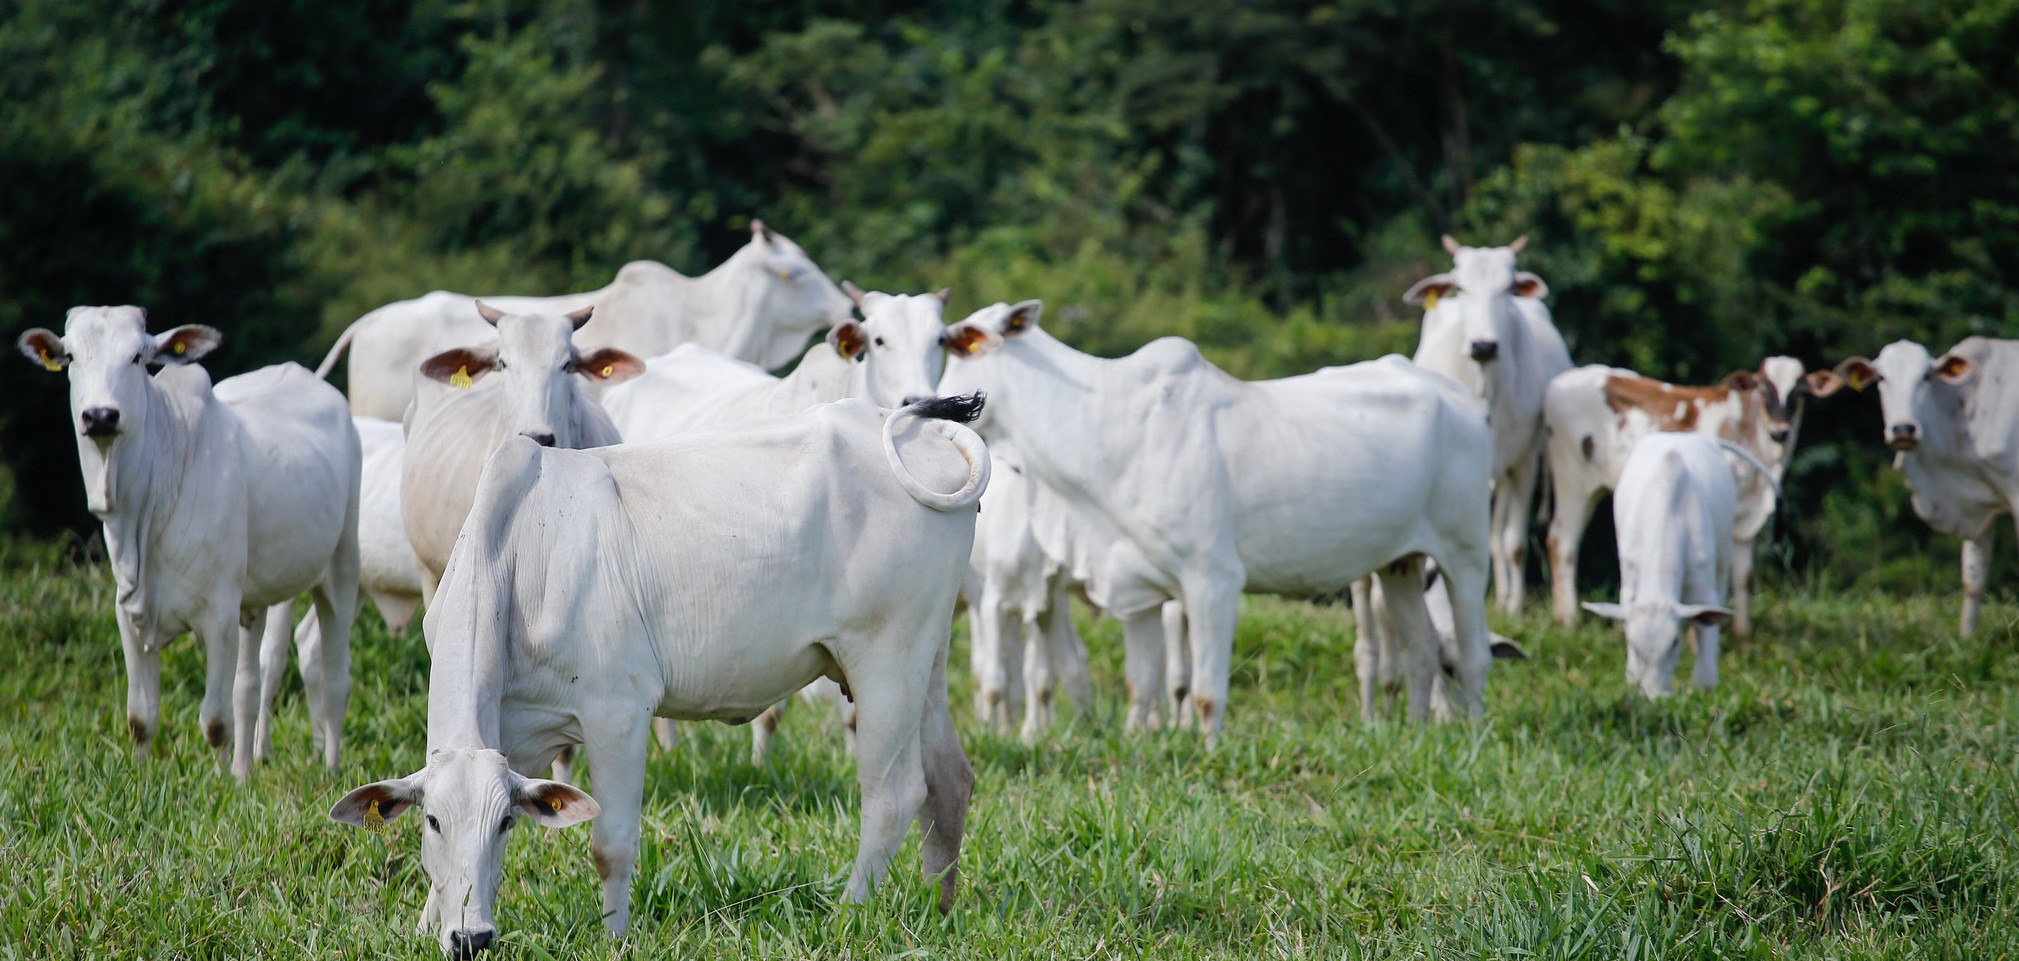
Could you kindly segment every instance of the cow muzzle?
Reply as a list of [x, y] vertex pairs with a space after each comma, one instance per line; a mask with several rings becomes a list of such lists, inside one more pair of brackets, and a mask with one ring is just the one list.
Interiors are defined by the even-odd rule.
[[455, 961], [469, 961], [479, 953], [490, 949], [495, 937], [495, 930], [487, 929], [455, 931], [450, 934], [448, 955]]
[[1774, 427], [1769, 430], [1769, 437], [1772, 442], [1779, 444], [1785, 444], [1791, 435], [1791, 429], [1786, 427]]
[[1888, 437], [1888, 445], [1897, 450], [1911, 450], [1918, 445], [1918, 429], [1916, 425], [1911, 423], [1895, 423], [1889, 428]]
[[544, 432], [525, 432], [521, 435], [532, 440], [541, 446], [550, 448], [554, 446], [556, 438], [554, 433], [550, 431]]
[[103, 407], [85, 409], [80, 415], [80, 419], [83, 435], [90, 437], [111, 437], [119, 434], [120, 412], [117, 408]]
[[1482, 363], [1490, 362], [1496, 359], [1499, 351], [1499, 345], [1497, 340], [1483, 340], [1472, 341], [1470, 345], [1470, 356], [1474, 361]]

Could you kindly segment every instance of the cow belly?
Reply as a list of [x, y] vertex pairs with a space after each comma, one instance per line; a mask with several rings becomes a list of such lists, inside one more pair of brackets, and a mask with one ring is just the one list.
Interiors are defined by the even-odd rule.
[[823, 645], [816, 643], [801, 643], [766, 657], [767, 646], [761, 648], [728, 642], [713, 650], [701, 650], [669, 667], [668, 690], [654, 711], [657, 716], [686, 720], [745, 721], [829, 672], [840, 673]]

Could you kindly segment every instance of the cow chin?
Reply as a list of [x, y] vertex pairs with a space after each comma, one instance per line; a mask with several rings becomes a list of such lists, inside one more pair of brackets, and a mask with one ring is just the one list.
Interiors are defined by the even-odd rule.
[[1918, 447], [1918, 438], [1909, 436], [1896, 436], [1889, 438], [1888, 443], [1891, 448], [1897, 451], [1903, 452], [1912, 451]]

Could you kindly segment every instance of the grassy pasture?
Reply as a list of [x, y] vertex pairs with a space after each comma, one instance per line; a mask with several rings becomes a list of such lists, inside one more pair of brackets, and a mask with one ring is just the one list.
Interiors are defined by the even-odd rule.
[[[1955, 597], [1795, 596], [1770, 590], [1759, 607], [1760, 636], [1728, 646], [1720, 690], [1654, 704], [1627, 694], [1620, 634], [1597, 623], [1563, 632], [1539, 616], [1495, 625], [1526, 643], [1536, 661], [1495, 667], [1487, 721], [1436, 727], [1357, 723], [1348, 613], [1269, 599], [1249, 599], [1241, 622], [1228, 738], [1209, 755], [1191, 735], [1124, 736], [1119, 730], [1119, 630], [1112, 621], [1085, 623], [1104, 705], [1037, 749], [973, 729], [958, 634], [955, 709], [979, 776], [957, 908], [940, 919], [917, 872], [915, 832], [876, 904], [852, 909], [836, 903], [856, 845], [854, 774], [827, 717], [795, 705], [771, 767], [750, 765], [746, 730], [692, 725], [679, 751], [652, 755], [632, 935], [615, 944], [602, 937], [586, 829], [515, 832], [499, 907], [504, 957], [902, 957], [1998, 958], [2019, 949], [2019, 850], [2012, 831], [2019, 814], [2019, 609], [2007, 600], [1988, 608], [1980, 639], [1954, 640]], [[424, 895], [415, 818], [374, 836], [328, 822], [323, 813], [344, 789], [422, 765], [426, 660], [419, 638], [391, 639], [368, 612], [354, 640], [355, 681], [342, 779], [326, 778], [311, 757], [298, 680], [284, 692], [276, 754], [246, 791], [217, 775], [196, 727], [202, 654], [188, 639], [168, 649], [163, 735], [152, 762], [136, 768], [125, 745], [123, 676], [104, 569], [55, 568], [0, 574], [0, 958], [439, 957], [433, 941], [410, 933]]]

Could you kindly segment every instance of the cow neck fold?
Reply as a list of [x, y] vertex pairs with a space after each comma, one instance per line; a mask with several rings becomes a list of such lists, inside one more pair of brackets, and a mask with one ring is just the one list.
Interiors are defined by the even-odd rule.
[[[117, 602], [137, 627], [148, 624], [150, 604], [145, 592], [149, 545], [160, 541], [178, 518], [183, 486], [192, 472], [210, 466], [196, 463], [194, 437], [204, 429], [212, 403], [207, 375], [199, 368], [170, 368], [145, 382], [140, 430], [130, 430], [120, 437], [100, 466], [102, 489], [112, 497], [112, 510], [99, 514], [117, 587]], [[193, 374], [205, 380], [197, 396], [184, 396], [180, 391], [165, 389], [157, 381], [162, 377], [186, 377]], [[92, 482], [96, 443], [80, 436], [80, 459], [88, 484]], [[143, 637], [152, 638], [152, 632], [143, 630]]]

